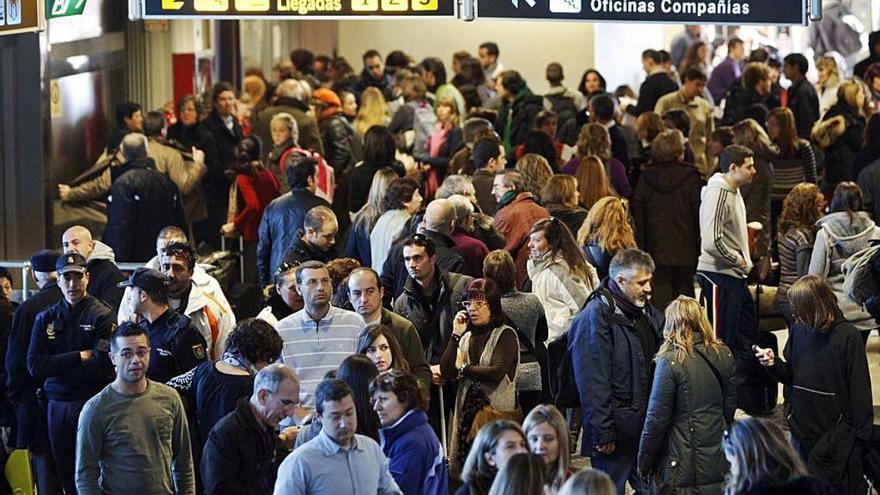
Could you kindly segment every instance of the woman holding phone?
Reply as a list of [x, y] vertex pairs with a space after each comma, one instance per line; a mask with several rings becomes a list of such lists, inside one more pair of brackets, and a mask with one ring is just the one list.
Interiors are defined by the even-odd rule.
[[505, 318], [501, 306], [501, 296], [496, 284], [490, 279], [477, 279], [470, 282], [465, 290], [464, 310], [457, 312], [453, 322], [453, 331], [440, 363], [441, 376], [446, 380], [458, 380], [458, 390], [453, 411], [449, 456], [453, 473], [459, 473], [462, 461], [467, 453], [467, 446], [482, 424], [499, 416], [516, 417], [516, 371], [519, 360], [519, 345], [516, 331], [505, 323]]

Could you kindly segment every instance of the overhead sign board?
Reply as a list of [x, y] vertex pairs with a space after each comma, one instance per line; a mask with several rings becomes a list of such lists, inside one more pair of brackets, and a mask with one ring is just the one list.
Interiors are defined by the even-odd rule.
[[457, 0], [142, 0], [142, 18], [147, 19], [197, 18], [228, 19], [260, 18], [267, 19], [287, 18], [294, 19], [312, 18], [331, 19], [348, 19], [386, 17], [429, 18], [456, 17]]
[[802, 0], [477, 0], [476, 18], [554, 20], [570, 20], [628, 22], [648, 22], [674, 24], [799, 25], [806, 25], [806, 3]]
[[14, 34], [16, 33], [37, 31], [43, 29], [44, 25], [42, 3], [46, 0], [0, 0], [0, 35]]

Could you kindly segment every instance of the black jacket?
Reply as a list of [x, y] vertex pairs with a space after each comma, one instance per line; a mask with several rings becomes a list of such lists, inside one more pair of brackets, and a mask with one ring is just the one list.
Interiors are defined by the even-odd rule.
[[880, 30], [872, 32], [869, 36], [868, 47], [869, 55], [854, 66], [853, 74], [863, 78], [865, 72], [872, 64], [880, 62], [880, 55], [874, 47], [880, 44]]
[[279, 463], [274, 445], [270, 446], [267, 439], [275, 436], [273, 431], [269, 431], [263, 428], [256, 417], [247, 397], [238, 400], [236, 408], [217, 423], [208, 436], [204, 447], [200, 470], [206, 495], [271, 495], [276, 480]]
[[257, 251], [257, 261], [260, 283], [264, 286], [270, 283], [275, 271], [281, 264], [286, 251], [297, 242], [297, 234], [303, 227], [303, 220], [309, 210], [318, 206], [330, 207], [329, 203], [304, 187], [291, 189], [291, 191], [273, 200], [265, 209], [259, 227], [259, 241]]
[[765, 127], [766, 118], [770, 110], [774, 108], [772, 102], [772, 96], [765, 97], [760, 95], [752, 88], [747, 89], [742, 86], [741, 80], [737, 80], [728, 91], [725, 97], [725, 107], [722, 121], [724, 125], [732, 125], [747, 118], [752, 118], [758, 122], [762, 127]]
[[[438, 364], [451, 334], [454, 315], [459, 311], [465, 288], [472, 278], [462, 274], [445, 271], [438, 265], [435, 269], [439, 282], [439, 292], [435, 300], [430, 301], [423, 295], [420, 287], [411, 277], [407, 276], [404, 290], [394, 302], [394, 312], [412, 322], [418, 331], [422, 346], [425, 350], [430, 362]], [[441, 342], [435, 342], [435, 330], [439, 333]]]
[[185, 126], [179, 121], [168, 128], [167, 139], [179, 147], [185, 152], [190, 152], [193, 146], [205, 153], [205, 163], [208, 170], [219, 170], [222, 174], [223, 166], [219, 161], [220, 159], [218, 150], [212, 134], [204, 124], [199, 123], [189, 126]]
[[[535, 116], [544, 109], [543, 102], [543, 97], [533, 94], [528, 88], [524, 88], [515, 97], [512, 102], [502, 98], [495, 129], [504, 137], [505, 143], [509, 142], [508, 158], [509, 162], [515, 162], [516, 147], [524, 142], [525, 137], [530, 130]], [[509, 118], [510, 120], [510, 135], [505, 135]]]
[[773, 367], [767, 368], [768, 373], [775, 379], [786, 386], [786, 412], [793, 437], [812, 444], [836, 424], [839, 416], [843, 415], [845, 421], [855, 428], [857, 438], [870, 441], [872, 430], [873, 412], [870, 376], [863, 343], [859, 331], [839, 315], [832, 329], [827, 332], [817, 332], [798, 323], [794, 324], [783, 353], [785, 360], [777, 358]]
[[[644, 423], [651, 388], [652, 360], [658, 349], [644, 349], [633, 321], [615, 304], [607, 288], [607, 280], [591, 294], [585, 308], [573, 320], [569, 333], [569, 349], [583, 412], [583, 455], [592, 454], [595, 446], [615, 441], [617, 451], [636, 453]], [[643, 317], [659, 346], [664, 319], [660, 312], [648, 303]]]
[[355, 166], [350, 175], [349, 201], [348, 206], [350, 213], [357, 213], [367, 202], [370, 188], [372, 184], [373, 178], [378, 170], [388, 166], [400, 177], [404, 177], [406, 173], [403, 164], [395, 160], [391, 165], [385, 165], [363, 162]]
[[694, 166], [680, 162], [663, 162], [647, 166], [642, 172], [634, 193], [633, 204], [633, 213], [638, 244], [650, 254], [657, 266], [674, 266], [695, 267], [700, 253], [700, 237], [699, 208], [701, 201], [701, 190], [704, 183], [699, 172]]
[[[382, 268], [381, 281], [387, 298], [398, 297], [403, 291], [408, 279], [410, 278], [403, 259], [403, 243], [396, 243], [391, 248]], [[436, 247], [437, 265], [443, 270], [462, 274], [465, 266], [463, 258], [452, 250], [454, 242], [450, 237], [427, 229], [424, 234], [434, 242]]]
[[321, 251], [310, 244], [304, 239], [304, 235], [301, 230], [296, 241], [285, 253], [283, 257], [283, 262], [295, 262], [301, 264], [307, 261], [320, 261], [326, 264], [339, 257], [337, 249], [335, 245], [327, 251]]
[[150, 365], [147, 372], [147, 378], [163, 383], [196, 367], [207, 359], [207, 346], [204, 338], [198, 330], [191, 324], [191, 320], [188, 316], [182, 315], [169, 308], [166, 312], [151, 324], [145, 317], [139, 324], [148, 332], [151, 351]]
[[478, 205], [483, 212], [493, 216], [497, 208], [497, 200], [492, 192], [494, 185], [494, 179], [495, 175], [485, 169], [477, 169], [472, 176], [472, 181], [475, 191]]
[[865, 119], [845, 101], [840, 100], [826, 112], [823, 120], [826, 121], [836, 116], [843, 116], [846, 122], [846, 128], [843, 134], [826, 150], [825, 171], [825, 180], [830, 184], [835, 185], [843, 181], [856, 181], [858, 172], [854, 168], [855, 157], [862, 148], [865, 125]]
[[681, 489], [702, 490], [720, 493], [729, 467], [720, 445], [723, 434], [732, 422], [736, 407], [736, 386], [734, 382], [734, 357], [725, 345], [718, 354], [706, 348], [701, 334], [694, 334], [694, 349], [691, 355], [680, 361], [676, 351], [659, 354], [644, 427], [641, 437], [638, 459], [639, 472], [652, 473], [660, 483], [671, 488], [674, 494]]
[[817, 92], [811, 83], [805, 78], [801, 78], [788, 89], [788, 98], [787, 107], [791, 109], [794, 114], [798, 137], [809, 140], [811, 131], [813, 126], [819, 119], [819, 102]]
[[119, 308], [125, 291], [117, 285], [126, 279], [113, 260], [101, 258], [90, 257], [87, 264], [90, 279], [87, 290], [90, 295], [100, 300], [109, 306], [116, 313]]
[[127, 162], [114, 171], [107, 212], [107, 225], [102, 239], [112, 248], [119, 259], [126, 262], [145, 262], [155, 256], [155, 240], [162, 229], [172, 225], [183, 228], [187, 225], [183, 209], [181, 196], [176, 185], [165, 175], [155, 170], [155, 163], [151, 158], [145, 157]]
[[[90, 295], [73, 307], [65, 300], [61, 300], [37, 315], [32, 331], [27, 360], [30, 373], [38, 383], [45, 380], [43, 388], [48, 399], [70, 401], [87, 400], [97, 393], [113, 379], [113, 367], [108, 355], [110, 335], [115, 328], [115, 315], [108, 306]], [[86, 363], [81, 360], [80, 351], [90, 350], [94, 353]]]
[[233, 117], [233, 129], [229, 129], [215, 110], [203, 121], [203, 125], [212, 135], [217, 151], [217, 160], [213, 163], [206, 163], [208, 169], [203, 181], [205, 187], [206, 199], [211, 203], [224, 205], [228, 203], [228, 190], [231, 183], [224, 173], [228, 169], [235, 165], [237, 158], [236, 151], [243, 137], [243, 130], [237, 119]]
[[363, 143], [361, 138], [354, 128], [341, 113], [337, 113], [320, 124], [325, 152], [325, 158], [328, 164], [335, 170], [337, 182], [348, 175], [356, 163], [363, 159]]
[[32, 397], [39, 385], [32, 377], [27, 367], [27, 354], [35, 319], [40, 312], [60, 301], [63, 297], [57, 283], [53, 282], [46, 285], [38, 292], [20, 304], [14, 313], [8, 343], [5, 362], [7, 392], [10, 399], [17, 402], [19, 398], [26, 395]]
[[585, 221], [588, 211], [585, 209], [578, 206], [574, 207], [570, 207], [558, 204], [550, 204], [548, 205], [544, 205], [552, 216], [563, 222], [569, 229], [574, 237], [577, 237], [578, 231]]
[[629, 176], [630, 176], [631, 166], [631, 160], [629, 154], [629, 146], [625, 134], [621, 127], [615, 124], [608, 129], [611, 142], [611, 149], [612, 157], [620, 161], [626, 168]]
[[664, 95], [677, 91], [680, 86], [664, 71], [650, 74], [641, 85], [638, 94], [638, 101], [635, 107], [630, 106], [627, 110], [631, 115], [637, 117], [646, 112], [654, 110], [657, 102]]

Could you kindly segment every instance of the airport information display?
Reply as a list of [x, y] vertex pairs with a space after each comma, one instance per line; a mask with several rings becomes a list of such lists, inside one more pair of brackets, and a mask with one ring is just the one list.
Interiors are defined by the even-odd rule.
[[477, 0], [476, 18], [513, 19], [601, 21], [620, 22], [630, 21], [678, 24], [732, 24], [801, 25], [806, 24], [805, 2], [801, 0]]
[[224, 19], [262, 18], [266, 19], [287, 18], [324, 18], [353, 19], [365, 17], [441, 18], [445, 17], [454, 18], [458, 15], [456, 10], [457, 0], [143, 0], [143, 19], [203, 18]]

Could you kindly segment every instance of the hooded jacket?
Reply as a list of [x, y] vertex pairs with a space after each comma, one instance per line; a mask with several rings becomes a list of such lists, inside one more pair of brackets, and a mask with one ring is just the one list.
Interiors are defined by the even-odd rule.
[[116, 255], [126, 262], [144, 262], [153, 257], [155, 241], [160, 231], [167, 226], [173, 225], [183, 228], [187, 227], [181, 196], [177, 187], [168, 177], [155, 169], [155, 162], [151, 157], [134, 159], [111, 171], [113, 178], [107, 211], [107, 225], [102, 239], [115, 250]]
[[[825, 179], [831, 186], [843, 181], [856, 181], [858, 172], [854, 170], [853, 163], [857, 153], [862, 149], [865, 124], [865, 119], [859, 112], [845, 101], [840, 100], [825, 114], [825, 120], [817, 125], [813, 135], [825, 135], [828, 142], [821, 145], [826, 154], [825, 163]], [[822, 129], [827, 125], [833, 126], [825, 133]], [[839, 122], [835, 128], [831, 122], [835, 121]], [[840, 117], [842, 117], [844, 125], [840, 126]]]
[[599, 281], [594, 267], [590, 266], [590, 279], [586, 280], [572, 274], [572, 271], [560, 254], [553, 258], [549, 251], [537, 258], [530, 258], [527, 263], [528, 275], [532, 282], [532, 291], [539, 299], [544, 308], [548, 329], [548, 341], [554, 340], [568, 330], [573, 319], [583, 307], [590, 293], [599, 286]]
[[713, 175], [702, 189], [699, 213], [700, 221], [701, 249], [697, 269], [702, 271], [725, 274], [733, 277], [745, 279], [752, 268], [748, 240], [746, 208], [740, 191], [729, 185], [723, 174], [719, 172]]
[[[115, 254], [112, 248], [99, 241], [95, 241], [95, 245], [87, 260], [87, 267], [89, 274], [89, 281], [87, 292], [92, 296], [104, 302], [116, 312], [120, 306], [125, 291], [116, 285], [126, 279], [115, 263]], [[151, 242], [155, 242], [155, 236]]]
[[845, 318], [863, 331], [875, 327], [875, 322], [868, 312], [847, 298], [843, 288], [844, 278], [841, 268], [844, 262], [855, 253], [868, 247], [871, 240], [880, 239], [880, 230], [865, 212], [857, 212], [851, 216], [846, 212], [834, 212], [817, 222], [818, 230], [810, 263], [809, 274], [825, 278], [834, 291]]
[[[272, 143], [270, 124], [273, 117], [277, 114], [284, 112], [293, 116], [297, 124], [299, 135], [298, 143], [300, 147], [324, 155], [324, 149], [320, 131], [316, 120], [310, 112], [308, 105], [294, 98], [284, 97], [278, 97], [272, 106], [266, 108], [258, 114], [258, 118], [254, 120], [252, 132], [261, 138], [264, 143]], [[268, 146], [264, 148], [264, 159], [271, 150]]]
[[701, 200], [701, 192], [704, 182], [699, 172], [694, 166], [681, 162], [662, 162], [647, 167], [643, 170], [635, 191], [633, 202], [633, 211], [637, 241], [652, 257], [658, 266], [694, 267], [700, 254], [700, 225], [699, 212]]
[[380, 430], [381, 447], [388, 460], [388, 468], [404, 495], [448, 495], [448, 478], [444, 461], [444, 455], [437, 437], [428, 423], [427, 414], [421, 410], [415, 409], [409, 411], [395, 423]]

